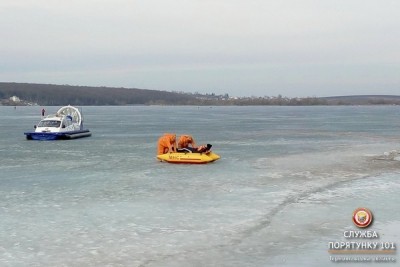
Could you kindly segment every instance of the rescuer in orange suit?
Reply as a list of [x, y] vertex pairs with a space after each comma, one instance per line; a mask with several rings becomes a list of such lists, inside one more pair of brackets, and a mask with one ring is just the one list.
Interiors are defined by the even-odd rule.
[[[188, 135], [181, 135], [179, 140], [178, 143], [178, 149], [187, 149], [192, 151], [192, 150], [196, 149], [196, 144], [192, 136]], [[188, 146], [190, 145], [191, 147]]]
[[167, 133], [165, 134], [159, 138], [158, 143], [157, 155], [165, 154], [171, 152], [176, 152], [176, 136], [175, 134]]
[[197, 147], [195, 142], [192, 136], [188, 135], [182, 135], [179, 140], [178, 143], [178, 147], [177, 152], [195, 152], [199, 153], [203, 152], [207, 152], [211, 149], [212, 145], [209, 144], [205, 145], [201, 145]]

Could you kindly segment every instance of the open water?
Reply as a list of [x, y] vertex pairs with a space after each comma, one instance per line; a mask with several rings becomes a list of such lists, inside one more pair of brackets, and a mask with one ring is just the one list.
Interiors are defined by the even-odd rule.
[[[82, 107], [86, 127], [92, 131], [93, 137], [66, 141], [26, 141], [23, 132], [30, 131], [39, 120], [41, 107], [4, 107], [0, 111], [0, 266], [244, 266], [337, 266], [330, 259], [328, 243], [332, 241], [346, 241], [342, 234], [346, 230], [357, 230], [351, 220], [352, 212], [359, 207], [367, 207], [374, 213], [374, 223], [368, 230], [379, 232], [380, 241], [400, 242], [400, 163], [397, 151], [400, 151], [400, 111], [398, 106], [307, 107], [168, 107], [160, 106]], [[221, 160], [205, 165], [175, 165], [158, 162], [155, 157], [157, 139], [164, 132], [193, 135], [198, 143], [212, 143], [214, 152], [221, 156]], [[59, 107], [45, 107], [48, 113], [55, 113]]]

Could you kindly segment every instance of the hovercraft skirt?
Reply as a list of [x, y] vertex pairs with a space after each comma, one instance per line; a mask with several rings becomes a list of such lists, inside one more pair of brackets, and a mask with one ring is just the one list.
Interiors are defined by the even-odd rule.
[[50, 141], [55, 140], [78, 139], [76, 138], [90, 137], [92, 133], [88, 130], [78, 130], [80, 131], [64, 132], [60, 133], [60, 132], [55, 133], [49, 132], [25, 132], [26, 138], [29, 140]]

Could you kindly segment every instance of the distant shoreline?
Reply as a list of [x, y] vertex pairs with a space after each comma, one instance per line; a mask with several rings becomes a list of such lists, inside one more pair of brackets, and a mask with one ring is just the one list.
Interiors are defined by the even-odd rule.
[[279, 95], [268, 97], [233, 97], [226, 94], [222, 95], [176, 92], [172, 92], [132, 88], [98, 87], [44, 84], [22, 83], [12, 83], [0, 82], [0, 105], [5, 106], [30, 106], [34, 105], [45, 106], [58, 106], [67, 104], [83, 106], [122, 106], [145, 105], [176, 106], [180, 105], [193, 106], [314, 106], [359, 105], [400, 105], [400, 96], [394, 95], [357, 95], [343, 96], [290, 98]]

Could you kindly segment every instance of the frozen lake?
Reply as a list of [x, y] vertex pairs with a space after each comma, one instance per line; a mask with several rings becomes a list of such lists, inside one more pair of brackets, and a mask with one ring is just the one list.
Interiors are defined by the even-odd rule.
[[[352, 212], [359, 207], [368, 207], [376, 217], [370, 229], [380, 232], [381, 240], [400, 242], [399, 196], [400, 192], [400, 160], [399, 112], [396, 106], [337, 107], [180, 107], [144, 106], [116, 107], [82, 107], [86, 127], [92, 131], [92, 137], [74, 140], [41, 142], [25, 140], [24, 131], [29, 131], [39, 121], [41, 107], [0, 107], [0, 266], [247, 266], [326, 266], [330, 264], [327, 242], [343, 240], [343, 230], [356, 229], [351, 220]], [[213, 151], [221, 156], [221, 160], [205, 165], [175, 165], [158, 162], [155, 158], [157, 138], [165, 132], [193, 135], [198, 144], [213, 143]], [[47, 112], [54, 113], [60, 107], [46, 107]]]

